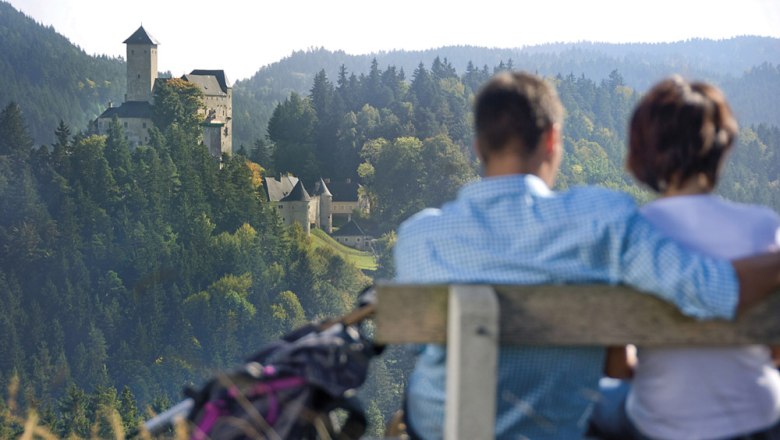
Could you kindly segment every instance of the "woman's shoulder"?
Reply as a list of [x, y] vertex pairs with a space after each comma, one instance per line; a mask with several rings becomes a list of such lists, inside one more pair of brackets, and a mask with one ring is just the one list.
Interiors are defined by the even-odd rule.
[[661, 198], [642, 207], [642, 214], [653, 224], [681, 241], [697, 243], [701, 247], [719, 255], [724, 251], [726, 256], [731, 258], [780, 246], [780, 215], [766, 206], [731, 201], [716, 195], [692, 195]]
[[755, 204], [736, 202], [717, 196], [713, 196], [713, 203], [716, 203], [725, 210], [729, 210], [736, 218], [748, 220], [770, 227], [780, 227], [780, 215], [768, 206]]
[[701, 214], [713, 215], [718, 214], [735, 221], [754, 223], [757, 222], [770, 225], [775, 224], [780, 225], [780, 215], [767, 206], [733, 201], [714, 194], [706, 194], [702, 195], [691, 195], [660, 198], [641, 207], [644, 214], [665, 211], [680, 213], [687, 210]]

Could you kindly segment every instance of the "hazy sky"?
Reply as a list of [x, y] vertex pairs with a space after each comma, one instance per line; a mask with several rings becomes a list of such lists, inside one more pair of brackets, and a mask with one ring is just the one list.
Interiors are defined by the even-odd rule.
[[224, 69], [231, 80], [249, 77], [261, 67], [279, 60], [296, 50], [318, 47], [358, 54], [397, 49], [425, 49], [457, 44], [493, 47], [518, 47], [547, 42], [601, 41], [610, 42], [640, 42], [673, 41], [696, 37], [720, 39], [740, 35], [760, 35], [780, 37], [780, 0], [486, 0], [476, 1], [376, 0], [190, 0], [186, 2], [169, 0], [9, 0], [11, 4], [39, 22], [53, 27], [89, 53], [124, 57], [125, 48], [122, 42], [143, 23], [145, 29], [161, 43], [158, 49], [159, 69], [179, 75], [195, 68]]

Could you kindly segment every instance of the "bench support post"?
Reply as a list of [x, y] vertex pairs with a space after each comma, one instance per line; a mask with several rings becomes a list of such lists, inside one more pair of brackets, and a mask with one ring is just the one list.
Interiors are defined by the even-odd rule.
[[445, 414], [445, 436], [446, 440], [463, 439], [494, 439], [495, 425], [499, 326], [500, 315], [497, 296], [490, 286], [472, 286], [454, 285], [450, 287], [447, 332], [447, 376]]

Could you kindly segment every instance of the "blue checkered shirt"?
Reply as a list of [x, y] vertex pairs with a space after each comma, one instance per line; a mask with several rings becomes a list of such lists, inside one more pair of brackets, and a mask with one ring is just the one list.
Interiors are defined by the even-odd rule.
[[[400, 225], [395, 249], [396, 281], [402, 283], [488, 283], [493, 284], [624, 283], [673, 303], [686, 314], [701, 318], [733, 318], [738, 298], [738, 284], [732, 266], [727, 262], [693, 254], [659, 233], [639, 215], [633, 199], [624, 194], [600, 188], [585, 187], [554, 193], [537, 177], [528, 174], [486, 178], [463, 187], [456, 200], [438, 209], [426, 209]], [[603, 370], [604, 352], [602, 348], [504, 348], [499, 353], [496, 436], [503, 439], [577, 439], [582, 437], [592, 404], [598, 399], [597, 384]], [[424, 349], [410, 378], [407, 397], [411, 427], [426, 439], [442, 438], [446, 372], [446, 351], [443, 346], [428, 345]]]

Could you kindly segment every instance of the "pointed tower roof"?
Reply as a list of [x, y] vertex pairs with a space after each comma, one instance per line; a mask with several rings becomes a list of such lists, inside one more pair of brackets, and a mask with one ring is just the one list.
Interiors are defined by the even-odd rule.
[[321, 195], [332, 196], [325, 182], [321, 177], [318, 182], [315, 183], [315, 188], [313, 194], [318, 196]]
[[310, 200], [310, 196], [306, 191], [301, 180], [299, 180], [291, 192], [286, 197], [281, 200], [283, 202], [308, 201]]
[[142, 44], [157, 45], [160, 43], [146, 31], [143, 26], [140, 26], [134, 33], [123, 42], [125, 44]]

